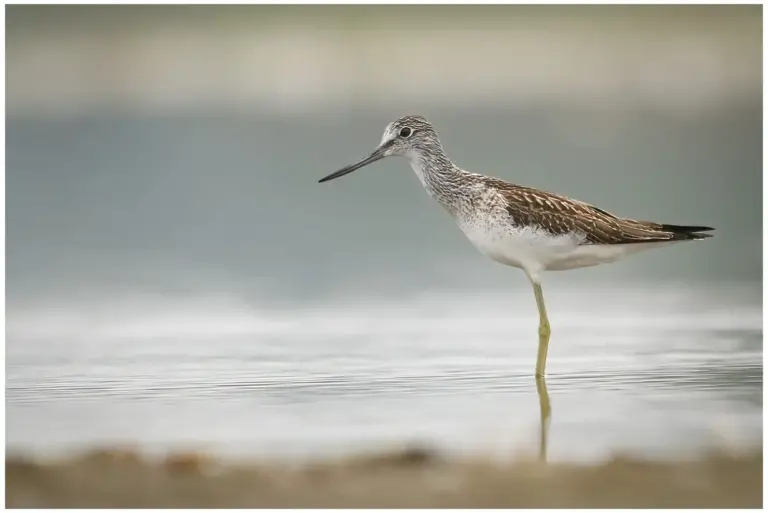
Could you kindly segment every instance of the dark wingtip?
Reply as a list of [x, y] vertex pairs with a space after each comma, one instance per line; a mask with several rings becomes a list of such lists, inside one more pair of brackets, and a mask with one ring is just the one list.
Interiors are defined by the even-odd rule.
[[682, 225], [662, 224], [662, 230], [674, 233], [689, 233], [711, 231], [716, 229], [712, 227], [702, 226], [688, 226]]
[[712, 231], [715, 229], [711, 227], [699, 226], [690, 226], [668, 225], [662, 225], [662, 229], [673, 234], [672, 240], [699, 240], [713, 237], [713, 234], [703, 233], [700, 232]]

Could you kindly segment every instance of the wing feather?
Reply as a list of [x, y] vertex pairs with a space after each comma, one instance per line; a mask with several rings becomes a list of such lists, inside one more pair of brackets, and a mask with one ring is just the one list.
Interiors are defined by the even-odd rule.
[[697, 239], [711, 236], [695, 232], [712, 229], [707, 227], [691, 227], [671, 225], [621, 218], [601, 209], [586, 203], [563, 196], [522, 186], [515, 185], [496, 179], [489, 179], [489, 184], [499, 191], [507, 203], [506, 208], [516, 224], [525, 225], [537, 225], [554, 235], [579, 234], [584, 237], [582, 244], [597, 244], [608, 245]]

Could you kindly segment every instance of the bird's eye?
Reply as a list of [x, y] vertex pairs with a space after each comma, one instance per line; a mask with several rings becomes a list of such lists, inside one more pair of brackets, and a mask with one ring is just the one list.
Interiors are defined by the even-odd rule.
[[405, 127], [401, 129], [399, 133], [400, 136], [405, 138], [409, 137], [412, 133], [412, 132], [411, 128], [407, 127]]

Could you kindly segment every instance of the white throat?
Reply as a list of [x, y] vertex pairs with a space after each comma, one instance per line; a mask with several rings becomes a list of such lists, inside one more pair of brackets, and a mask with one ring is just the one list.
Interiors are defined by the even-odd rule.
[[431, 195], [430, 189], [427, 184], [425, 176], [425, 172], [422, 161], [415, 152], [408, 152], [405, 156], [408, 160], [412, 169], [422, 184], [427, 190]]

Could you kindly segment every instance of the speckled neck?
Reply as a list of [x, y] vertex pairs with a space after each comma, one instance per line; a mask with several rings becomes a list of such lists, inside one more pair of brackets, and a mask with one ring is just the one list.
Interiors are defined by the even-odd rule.
[[427, 149], [421, 148], [417, 151], [410, 152], [406, 155], [413, 170], [430, 196], [434, 197], [450, 214], [457, 216], [467, 198], [462, 191], [470, 181], [470, 174], [457, 167], [447, 156], [441, 145], [437, 144]]

